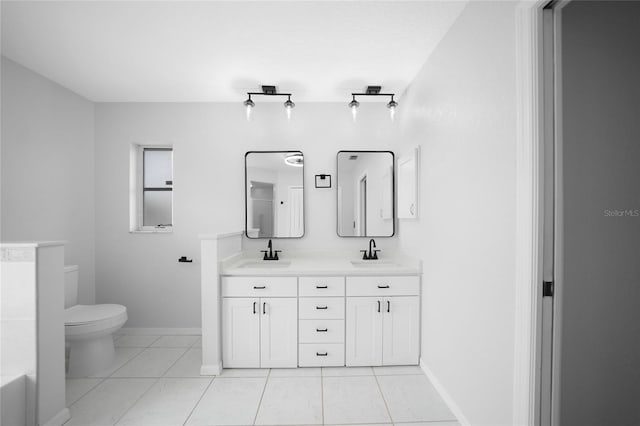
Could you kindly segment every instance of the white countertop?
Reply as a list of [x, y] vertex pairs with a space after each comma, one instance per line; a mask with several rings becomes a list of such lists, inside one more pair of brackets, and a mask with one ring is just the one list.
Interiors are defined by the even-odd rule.
[[0, 243], [0, 249], [19, 248], [35, 248], [53, 246], [66, 245], [66, 241], [17, 241], [13, 242], [4, 242]]
[[266, 261], [259, 255], [255, 253], [244, 252], [222, 262], [220, 270], [220, 275], [231, 276], [260, 276], [269, 275], [273, 276], [336, 275], [355, 275], [359, 276], [376, 275], [416, 275], [422, 272], [421, 262], [417, 259], [405, 256], [382, 257], [378, 260], [365, 260], [347, 253], [339, 253], [318, 251], [314, 252], [300, 253], [294, 256], [282, 256], [280, 261]]

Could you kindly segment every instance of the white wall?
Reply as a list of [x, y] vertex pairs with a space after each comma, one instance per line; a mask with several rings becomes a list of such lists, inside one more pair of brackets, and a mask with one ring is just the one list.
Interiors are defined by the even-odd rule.
[[512, 2], [491, 3], [472, 2], [464, 11], [430, 57], [401, 100], [402, 152], [421, 145], [420, 219], [400, 221], [399, 235], [403, 250], [420, 255], [424, 263], [423, 288], [422, 358], [469, 422], [474, 425], [510, 425], [512, 421], [512, 388], [513, 384], [515, 240], [515, 107], [515, 11]]
[[562, 153], [564, 208], [564, 249], [559, 253], [564, 259], [558, 285], [562, 293], [561, 340], [559, 397], [560, 425], [640, 425], [640, 312], [638, 308], [640, 299], [640, 193], [638, 187], [640, 180], [640, 108], [639, 97], [640, 53], [638, 49], [640, 6], [638, 2], [603, 2], [572, 2], [562, 10], [562, 122], [563, 130]]
[[[111, 302], [126, 304], [129, 310], [129, 327], [200, 327], [200, 279], [198, 234], [244, 230], [244, 152], [251, 150], [301, 150], [305, 156], [305, 200], [306, 234], [302, 239], [276, 240], [273, 246], [283, 250], [282, 259], [295, 250], [307, 248], [344, 248], [352, 250], [355, 258], [366, 245], [366, 239], [340, 239], [336, 233], [336, 198], [335, 179], [337, 150], [374, 149], [394, 150], [398, 140], [398, 123], [393, 124], [383, 103], [362, 104], [357, 123], [353, 123], [347, 103], [298, 103], [288, 123], [281, 103], [261, 102], [258, 98], [250, 123], [245, 120], [245, 111], [240, 97], [238, 103], [177, 103], [159, 104], [137, 103], [105, 103], [96, 105], [96, 254], [97, 300], [102, 303]], [[131, 142], [139, 143], [174, 144], [174, 228], [172, 234], [130, 234], [128, 222], [129, 146]], [[314, 189], [314, 174], [332, 174], [334, 185], [333, 189]], [[260, 256], [259, 250], [267, 246], [265, 240], [246, 241], [245, 246]], [[383, 254], [398, 245], [398, 239], [377, 240]], [[183, 255], [194, 258], [194, 264], [176, 262]]]
[[93, 303], [95, 297], [94, 252], [94, 106], [91, 102], [6, 58], [2, 57], [2, 82], [1, 213], [1, 237], [3, 241], [46, 240], [65, 240], [65, 263], [80, 265], [79, 303]]

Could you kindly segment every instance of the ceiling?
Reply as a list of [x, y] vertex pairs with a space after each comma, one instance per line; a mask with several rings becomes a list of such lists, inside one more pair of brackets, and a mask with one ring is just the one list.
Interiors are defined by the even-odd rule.
[[277, 85], [279, 91], [293, 93], [294, 102], [347, 102], [352, 91], [361, 91], [369, 84], [383, 85], [383, 92], [395, 92], [400, 96], [465, 6], [464, 1], [204, 1], [72, 1], [1, 1], [2, 54], [89, 99], [98, 102], [238, 102], [246, 98], [246, 91], [257, 91], [261, 84]]

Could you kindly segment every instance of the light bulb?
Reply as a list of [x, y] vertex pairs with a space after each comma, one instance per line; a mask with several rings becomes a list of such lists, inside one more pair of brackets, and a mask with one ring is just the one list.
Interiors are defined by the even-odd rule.
[[255, 105], [256, 104], [252, 101], [250, 95], [249, 98], [245, 101], [244, 101], [243, 105], [245, 105], [246, 109], [246, 115], [247, 121], [250, 121], [252, 110]]
[[392, 123], [394, 120], [395, 112], [396, 108], [398, 105], [398, 103], [394, 101], [393, 96], [392, 96], [391, 100], [387, 105], [388, 109], [389, 108], [390, 116]]
[[290, 96], [288, 99], [284, 104], [287, 117], [288, 120], [290, 120], [291, 116], [291, 112], [293, 107], [295, 107], [294, 101], [293, 103], [290, 98]]
[[358, 101], [356, 99], [355, 101], [355, 96], [354, 96], [352, 101], [348, 104], [351, 109], [353, 120], [355, 123], [357, 114], [357, 109], [359, 106], [360, 105]]

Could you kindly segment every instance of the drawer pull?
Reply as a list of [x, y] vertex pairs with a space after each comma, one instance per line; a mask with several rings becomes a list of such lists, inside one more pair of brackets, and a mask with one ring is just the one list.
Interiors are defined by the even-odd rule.
[[323, 356], [328, 356], [328, 352], [326, 352], [322, 353], [316, 352], [316, 356], [320, 356], [318, 357], [322, 356], [325, 357]]
[[378, 313], [381, 312], [381, 303], [378, 299], [377, 304], [378, 308], [377, 311]]
[[388, 285], [378, 285], [377, 287], [380, 289], [387, 289], [391, 287]]
[[326, 328], [322, 329], [318, 329], [317, 327], [316, 331], [319, 332], [326, 332], [329, 330]]
[[265, 286], [253, 286], [254, 289], [264, 289], [267, 287]]
[[263, 315], [266, 315], [266, 302], [263, 302]]
[[387, 311], [389, 314], [390, 310], [390, 301], [387, 301]]
[[326, 306], [316, 306], [316, 309], [319, 310], [326, 310], [329, 308]]
[[256, 314], [256, 306], [257, 302], [255, 300], [253, 303], [253, 314]]
[[328, 287], [328, 285], [316, 285], [316, 289], [327, 289]]

